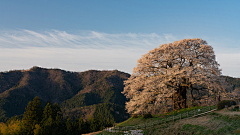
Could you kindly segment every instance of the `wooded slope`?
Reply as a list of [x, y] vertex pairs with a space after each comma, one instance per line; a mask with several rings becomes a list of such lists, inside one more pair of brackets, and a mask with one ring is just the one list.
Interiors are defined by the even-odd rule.
[[116, 70], [112, 71], [101, 71], [91, 70], [84, 72], [70, 72], [58, 69], [47, 69], [38, 67], [34, 67], [28, 70], [17, 70], [6, 72], [0, 72], [0, 117], [11, 117], [15, 115], [23, 114], [28, 103], [30, 101], [37, 95], [43, 103], [44, 106], [47, 101], [51, 101], [53, 103], [57, 103], [66, 111], [71, 112], [72, 109], [76, 108], [80, 108], [86, 106], [90, 106], [95, 104], [108, 103], [124, 106], [126, 99], [121, 93], [123, 90], [123, 81], [127, 79], [131, 75]]

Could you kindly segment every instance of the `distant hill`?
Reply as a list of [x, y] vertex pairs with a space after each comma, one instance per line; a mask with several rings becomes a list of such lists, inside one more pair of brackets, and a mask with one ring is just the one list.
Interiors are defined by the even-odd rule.
[[64, 112], [69, 115], [73, 113], [72, 109], [80, 110], [87, 106], [95, 105], [95, 109], [102, 105], [111, 106], [110, 108], [116, 108], [116, 107], [124, 109], [124, 107], [126, 100], [125, 96], [120, 92], [124, 89], [123, 81], [129, 78], [131, 74], [124, 73], [116, 70], [110, 71], [101, 71], [91, 70], [84, 72], [70, 72], [58, 69], [47, 69], [38, 67], [34, 67], [28, 70], [17, 70], [6, 72], [0, 72], [0, 117], [11, 117], [15, 115], [23, 114], [28, 103], [30, 101], [36, 96], [38, 96], [44, 105], [49, 101], [53, 103], [58, 103]]
[[[111, 71], [103, 71], [91, 70], [83, 72], [71, 72], [58, 69], [48, 69], [37, 67], [33, 67], [28, 70], [17, 70], [6, 72], [0, 72], [0, 121], [5, 119], [5, 117], [11, 117], [15, 115], [20, 115], [24, 112], [27, 105], [29, 101], [32, 101], [35, 96], [39, 97], [43, 104], [43, 106], [49, 101], [53, 103], [58, 103], [62, 110], [65, 117], [69, 116], [73, 118], [82, 115], [86, 119], [98, 113], [108, 114], [106, 115], [112, 114], [108, 117], [114, 117], [114, 120], [117, 122], [127, 118], [128, 114], [126, 114], [124, 106], [127, 100], [123, 94], [121, 94], [124, 88], [123, 81], [129, 78], [131, 74], [129, 74], [115, 70]], [[240, 78], [233, 78], [228, 76], [224, 76], [225, 80], [232, 86], [232, 90], [240, 88]]]
[[236, 78], [228, 76], [223, 76], [228, 84], [232, 87], [232, 90], [239, 89], [240, 89], [240, 78]]

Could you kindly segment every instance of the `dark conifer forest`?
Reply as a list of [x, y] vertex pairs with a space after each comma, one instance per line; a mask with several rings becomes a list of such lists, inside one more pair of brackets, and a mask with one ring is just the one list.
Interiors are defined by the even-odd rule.
[[[53, 104], [50, 102], [47, 103], [43, 109], [42, 104], [39, 97], [35, 97], [34, 100], [29, 102], [23, 115], [23, 118], [18, 117], [20, 116], [15, 116], [9, 119], [6, 123], [7, 124], [1, 123], [0, 126], [0, 134], [7, 135], [7, 134], [22, 135], [71, 135], [80, 134], [98, 131], [103, 129], [104, 127], [108, 127], [112, 126], [114, 122], [114, 119], [105, 109], [103, 104], [103, 110], [102, 108], [96, 112], [94, 116], [84, 121], [82, 117], [76, 118], [74, 120], [69, 117], [66, 119], [63, 118], [63, 115], [60, 108], [57, 103]], [[106, 112], [101, 113], [100, 110], [104, 111]]]

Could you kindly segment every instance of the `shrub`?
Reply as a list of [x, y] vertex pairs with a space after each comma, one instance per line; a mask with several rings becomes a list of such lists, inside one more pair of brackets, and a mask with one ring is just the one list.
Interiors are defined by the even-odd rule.
[[132, 118], [138, 118], [138, 115], [136, 114], [134, 114], [133, 113]]
[[143, 114], [143, 118], [152, 118], [152, 115], [149, 113], [145, 114]]
[[234, 111], [239, 111], [239, 106], [235, 106], [233, 110]]
[[233, 105], [236, 105], [236, 102], [233, 100], [225, 100], [218, 102], [218, 103], [216, 107], [218, 110], [225, 108], [225, 106], [226, 104], [229, 108], [231, 106], [231, 102], [233, 102]]

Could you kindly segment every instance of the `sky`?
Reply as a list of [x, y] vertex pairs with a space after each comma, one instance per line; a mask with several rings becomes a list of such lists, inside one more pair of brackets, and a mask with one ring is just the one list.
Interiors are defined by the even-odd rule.
[[227, 1], [225, 0], [193, 0], [195, 1], [187, 0], [161, 0], [157, 1], [153, 0], [70, 0], [43, 0], [39, 1], [27, 0], [2, 0], [0, 3], [0, 71], [19, 70], [28, 69], [34, 66], [38, 66], [46, 68], [58, 68], [63, 70], [80, 72], [92, 69], [97, 70], [117, 70], [129, 73], [131, 74], [139, 59], [150, 50], [154, 49], [162, 44], [169, 43], [183, 39], [194, 38], [200, 38], [207, 41], [207, 43], [213, 47], [217, 60], [224, 75], [235, 77], [240, 77], [240, 33], [240, 1], [236, 0]]

